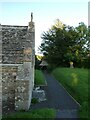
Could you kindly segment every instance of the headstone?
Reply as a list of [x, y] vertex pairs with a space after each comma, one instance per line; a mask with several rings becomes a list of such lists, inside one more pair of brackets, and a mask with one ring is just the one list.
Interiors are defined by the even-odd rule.
[[71, 60], [70, 64], [70, 68], [74, 68], [73, 63]]

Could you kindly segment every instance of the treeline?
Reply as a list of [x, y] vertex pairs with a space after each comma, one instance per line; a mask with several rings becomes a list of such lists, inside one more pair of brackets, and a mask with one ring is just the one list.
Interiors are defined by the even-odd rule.
[[49, 31], [43, 32], [41, 39], [42, 37], [42, 42], [40, 48], [39, 48], [44, 55], [48, 63], [52, 66], [59, 67], [57, 66], [65, 67], [69, 67], [71, 61], [72, 63], [73, 61], [74, 67], [79, 67], [90, 68], [89, 64], [90, 50], [89, 45], [90, 47], [90, 28], [86, 26], [83, 22], [79, 23], [79, 25], [77, 27], [69, 26], [66, 25], [61, 23], [60, 20], [57, 20], [55, 24], [48, 30]]

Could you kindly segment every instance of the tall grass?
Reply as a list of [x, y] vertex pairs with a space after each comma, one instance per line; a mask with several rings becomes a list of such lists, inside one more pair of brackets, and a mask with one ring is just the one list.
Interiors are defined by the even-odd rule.
[[37, 70], [35, 70], [35, 85], [46, 85], [46, 81], [42, 72], [43, 71]]
[[67, 90], [81, 105], [80, 114], [81, 117], [87, 117], [88, 115], [88, 69], [75, 68], [71, 69], [73, 68], [56, 68], [52, 73], [55, 77]]

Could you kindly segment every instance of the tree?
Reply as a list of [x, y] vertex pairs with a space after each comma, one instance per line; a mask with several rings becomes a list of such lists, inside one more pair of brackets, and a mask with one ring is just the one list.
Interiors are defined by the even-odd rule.
[[72, 56], [72, 59], [76, 65], [76, 66], [81, 67], [85, 64], [83, 64], [87, 58], [87, 55], [89, 51], [88, 42], [89, 44], [88, 33], [88, 29], [86, 25], [82, 22], [78, 24], [80, 25], [79, 26], [75, 28], [76, 33], [74, 41], [75, 41], [75, 42], [74, 46], [72, 43], [71, 50], [69, 51], [72, 51], [71, 54], [67, 53], [69, 55], [67, 57], [71, 58]]
[[78, 27], [75, 28], [71, 26], [67, 26], [64, 24], [62, 24], [57, 18], [56, 24], [51, 27], [52, 28], [45, 32], [43, 32], [42, 37], [41, 37], [43, 41], [42, 42], [40, 48], [40, 49], [46, 57], [48, 62], [52, 65], [59, 66], [57, 65], [62, 66], [68, 66], [70, 61], [73, 61], [76, 65], [80, 65], [85, 58], [87, 54], [88, 50], [88, 44], [87, 46], [88, 41], [87, 36], [88, 30], [85, 24], [81, 22]]

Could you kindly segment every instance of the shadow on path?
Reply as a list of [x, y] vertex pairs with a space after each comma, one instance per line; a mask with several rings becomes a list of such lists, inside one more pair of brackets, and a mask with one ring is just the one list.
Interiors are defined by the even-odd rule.
[[44, 108], [48, 108], [46, 107], [51, 108], [53, 108], [57, 110], [56, 117], [57, 118], [78, 118], [78, 114], [77, 113], [79, 108], [79, 104], [75, 103], [77, 102], [72, 99], [72, 98], [66, 91], [62, 86], [62, 84], [61, 86], [57, 80], [55, 80], [55, 78], [46, 72], [43, 72], [44, 75], [47, 82], [47, 87], [42, 87], [42, 89], [44, 89], [46, 94], [47, 100], [43, 102], [36, 104], [32, 106], [31, 105], [31, 109]]

